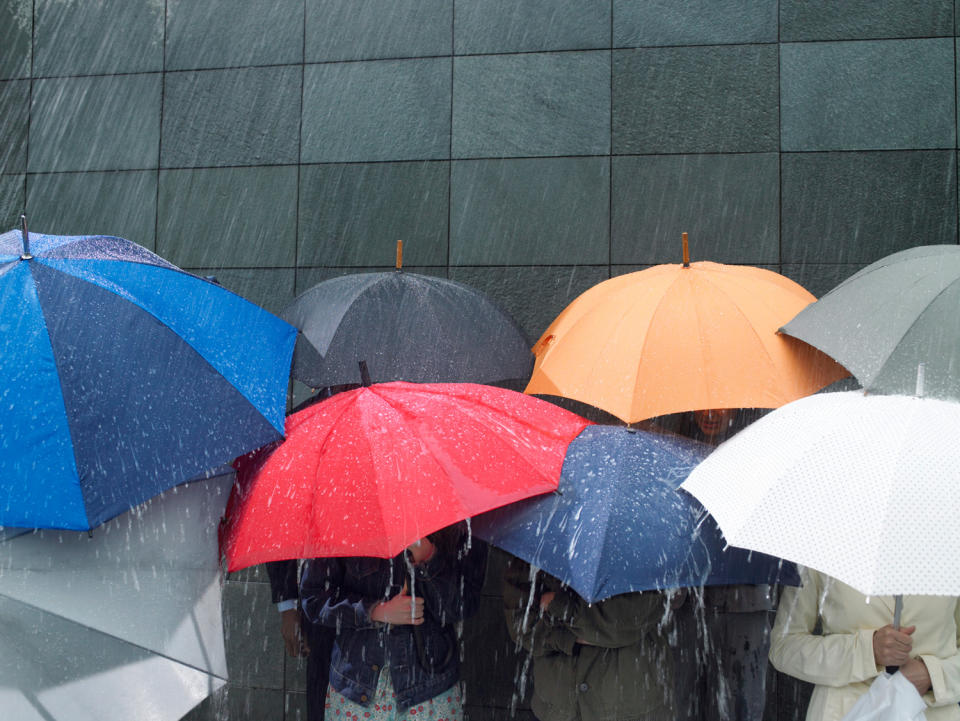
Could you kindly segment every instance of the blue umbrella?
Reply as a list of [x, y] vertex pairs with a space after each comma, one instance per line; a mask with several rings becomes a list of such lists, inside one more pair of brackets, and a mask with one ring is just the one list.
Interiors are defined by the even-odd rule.
[[287, 386], [296, 328], [214, 283], [186, 273], [134, 243], [116, 237], [31, 235], [24, 230], [0, 234], [0, 463], [0, 525], [88, 530], [174, 485], [282, 435]]
[[677, 487], [713, 448], [682, 437], [598, 424], [585, 428], [568, 448], [558, 490], [491, 511], [472, 520], [474, 534], [553, 575], [591, 603], [626, 592], [708, 585], [778, 583], [800, 583], [794, 566], [776, 558], [727, 546], [716, 524], [695, 499]]

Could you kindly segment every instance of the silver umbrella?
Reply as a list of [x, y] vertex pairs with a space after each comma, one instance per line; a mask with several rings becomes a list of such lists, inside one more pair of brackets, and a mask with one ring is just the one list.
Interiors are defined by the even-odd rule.
[[44, 530], [28, 532], [0, 542], [0, 704], [4, 718], [32, 721], [67, 719], [74, 721], [175, 721], [227, 681], [221, 610], [221, 584], [216, 533], [232, 480], [228, 475], [176, 487], [88, 533]]

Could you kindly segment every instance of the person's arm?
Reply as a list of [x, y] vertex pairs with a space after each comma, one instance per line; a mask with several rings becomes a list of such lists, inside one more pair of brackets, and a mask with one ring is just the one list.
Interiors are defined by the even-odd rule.
[[357, 629], [374, 628], [377, 624], [418, 625], [423, 623], [423, 598], [411, 598], [406, 583], [399, 592], [389, 599], [370, 597], [348, 588], [344, 561], [333, 557], [332, 559], [314, 559], [304, 564], [300, 587], [301, 605], [305, 616], [310, 623], [340, 629]]
[[[503, 582], [503, 594], [504, 612], [509, 634], [514, 641], [535, 656], [543, 656], [552, 653], [573, 654], [577, 640], [575, 635], [565, 624], [554, 624], [541, 612], [540, 599], [544, 589], [536, 587], [531, 578], [531, 566], [518, 558], [511, 558], [506, 567]], [[538, 578], [543, 579], [543, 574], [537, 574]]]
[[777, 670], [807, 682], [840, 688], [851, 683], [870, 680], [884, 671], [884, 667], [875, 660], [873, 643], [874, 629], [863, 629], [852, 633], [817, 635], [812, 633], [817, 621], [819, 612], [818, 602], [823, 592], [820, 574], [801, 569], [801, 587], [788, 587], [783, 590], [771, 636], [770, 661]]
[[297, 576], [298, 570], [298, 560], [269, 562], [265, 564], [271, 588], [272, 601], [276, 604], [281, 618], [281, 633], [287, 654], [292, 657], [301, 657], [309, 654], [309, 649], [302, 631], [300, 618]]
[[311, 559], [304, 563], [300, 585], [301, 605], [305, 616], [310, 623], [337, 628], [365, 628], [375, 626], [370, 616], [370, 611], [382, 599], [368, 598], [357, 592], [349, 591], [345, 588], [345, 567], [342, 559], [336, 558]]
[[[916, 659], [924, 665], [930, 681], [930, 692], [925, 696], [929, 706], [943, 706], [955, 704], [960, 702], [960, 650], [947, 658], [941, 658], [932, 655], [922, 654]], [[956, 642], [956, 647], [960, 649], [960, 600], [954, 607], [954, 621], [957, 635]]]

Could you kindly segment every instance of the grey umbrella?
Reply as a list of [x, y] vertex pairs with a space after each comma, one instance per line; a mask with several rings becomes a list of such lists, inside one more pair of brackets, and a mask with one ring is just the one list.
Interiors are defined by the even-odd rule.
[[780, 331], [809, 343], [832, 357], [849, 370], [868, 392], [910, 395], [915, 392], [919, 366], [924, 365], [924, 395], [960, 401], [960, 245], [934, 245], [911, 248], [880, 259], [852, 276], [802, 311]]
[[488, 296], [477, 289], [442, 278], [404, 272], [399, 267], [395, 271], [351, 274], [322, 281], [299, 296], [281, 315], [302, 331], [294, 355], [292, 375], [314, 389], [358, 382], [358, 361], [366, 360], [373, 383], [392, 381], [494, 383], [513, 380], [525, 382], [531, 373], [534, 359], [528, 340], [514, 320]]
[[217, 531], [233, 476], [220, 476], [175, 487], [88, 533], [53, 530], [27, 531], [0, 541], [0, 718], [21, 721], [125, 721], [129, 720], [174, 721], [227, 682], [221, 610], [221, 583]]

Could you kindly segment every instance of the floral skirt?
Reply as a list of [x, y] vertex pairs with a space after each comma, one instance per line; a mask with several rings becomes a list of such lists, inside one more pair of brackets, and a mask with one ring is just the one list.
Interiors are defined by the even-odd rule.
[[400, 709], [395, 706], [395, 694], [390, 678], [389, 669], [385, 667], [381, 670], [373, 701], [369, 706], [363, 706], [354, 702], [337, 692], [332, 686], [328, 686], [325, 704], [325, 721], [391, 721], [421, 719], [432, 721], [462, 721], [462, 700], [459, 682], [440, 694], [413, 707]]

